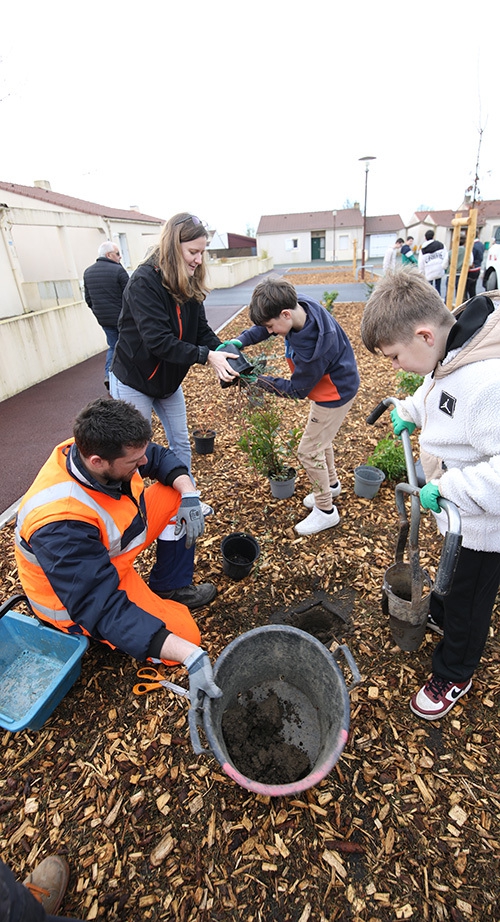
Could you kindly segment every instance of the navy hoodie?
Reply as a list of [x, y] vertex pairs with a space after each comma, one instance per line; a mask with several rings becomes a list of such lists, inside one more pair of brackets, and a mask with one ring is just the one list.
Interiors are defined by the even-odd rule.
[[[356, 395], [359, 385], [359, 376], [352, 347], [346, 334], [336, 320], [316, 301], [298, 293], [297, 297], [307, 316], [303, 329], [298, 331], [292, 330], [285, 336], [285, 356], [292, 373], [290, 379], [265, 375], [258, 378], [258, 383], [263, 389], [279, 396], [302, 399], [308, 398], [321, 405], [335, 407], [344, 405]], [[238, 335], [243, 347], [263, 341], [276, 334], [269, 333], [264, 326], [256, 325]]]

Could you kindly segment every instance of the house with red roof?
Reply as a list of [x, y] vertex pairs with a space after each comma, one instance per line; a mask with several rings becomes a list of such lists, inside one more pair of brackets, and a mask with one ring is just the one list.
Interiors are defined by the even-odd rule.
[[[257, 230], [257, 246], [260, 255], [267, 254], [279, 265], [309, 263], [318, 261], [339, 262], [352, 261], [355, 252], [360, 261], [363, 242], [363, 217], [358, 204], [351, 208], [315, 212], [262, 215]], [[366, 250], [368, 259], [383, 256], [386, 250], [403, 232], [404, 225], [399, 214], [366, 218]]]
[[96, 260], [98, 247], [108, 239], [118, 244], [123, 255], [123, 264], [129, 272], [143, 259], [148, 249], [157, 242], [164, 219], [144, 214], [136, 209], [116, 209], [54, 192], [48, 182], [43, 181], [27, 186], [0, 181], [0, 332], [2, 359], [2, 374], [0, 378], [0, 400], [5, 398], [104, 350], [106, 346], [105, 335], [82, 297], [83, 270]]

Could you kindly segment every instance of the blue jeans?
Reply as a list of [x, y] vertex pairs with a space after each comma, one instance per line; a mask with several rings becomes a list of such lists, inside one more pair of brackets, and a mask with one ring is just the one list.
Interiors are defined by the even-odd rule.
[[101, 327], [105, 333], [108, 346], [105, 363], [105, 378], [109, 380], [109, 374], [115, 348], [118, 338], [118, 329], [111, 327]]
[[167, 437], [169, 446], [183, 464], [187, 466], [190, 477], [191, 475], [191, 449], [187, 424], [186, 408], [184, 396], [181, 385], [171, 396], [163, 398], [154, 398], [124, 384], [111, 372], [110, 377], [110, 395], [116, 399], [121, 399], [134, 405], [146, 419], [151, 420], [152, 410], [155, 411], [163, 426]]

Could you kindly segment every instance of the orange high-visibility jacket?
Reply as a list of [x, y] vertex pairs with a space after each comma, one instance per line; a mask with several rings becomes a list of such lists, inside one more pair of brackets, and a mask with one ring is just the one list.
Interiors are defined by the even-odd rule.
[[[133, 567], [135, 558], [175, 516], [181, 497], [175, 490], [158, 483], [146, 488], [139, 473], [134, 474], [130, 483], [131, 496], [95, 487], [72, 463], [72, 440], [67, 440], [56, 447], [21, 502], [16, 525], [16, 560], [23, 589], [37, 615], [62, 630], [84, 633], [118, 647], [139, 659], [144, 658], [152, 637], [163, 625], [188, 639], [193, 632], [198, 643], [199, 633], [187, 609], [174, 602], [161, 599], [150, 590]], [[53, 541], [58, 585], [67, 578], [67, 597], [75, 600], [75, 611], [68, 610], [56, 593], [30, 545], [33, 534], [45, 526], [61, 522], [61, 537], [70, 522], [91, 526], [87, 531], [75, 533], [76, 549], [72, 546], [66, 562], [60, 537], [47, 534], [48, 547]], [[147, 495], [151, 493], [156, 499], [153, 528], [148, 528]], [[88, 588], [89, 605], [85, 605]]]

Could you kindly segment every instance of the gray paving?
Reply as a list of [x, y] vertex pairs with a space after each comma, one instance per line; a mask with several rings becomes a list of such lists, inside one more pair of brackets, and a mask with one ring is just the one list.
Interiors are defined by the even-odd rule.
[[[314, 272], [326, 269], [332, 265], [322, 262], [320, 270], [315, 264], [305, 264], [297, 266], [278, 266], [269, 272], [255, 277], [229, 289], [215, 289], [207, 297], [205, 302], [207, 317], [211, 326], [217, 331], [249, 304], [254, 289], [260, 280], [270, 275], [283, 275], [288, 269], [292, 269], [298, 273]], [[368, 295], [368, 289], [364, 282], [346, 284], [328, 284], [296, 286], [299, 291], [303, 289], [308, 296], [320, 302], [325, 291], [338, 290], [337, 302], [365, 301]]]

